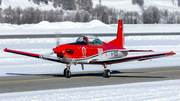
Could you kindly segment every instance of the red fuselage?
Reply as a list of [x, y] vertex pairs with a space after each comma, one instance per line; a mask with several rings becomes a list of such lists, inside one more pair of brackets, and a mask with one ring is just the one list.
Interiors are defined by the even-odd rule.
[[[109, 44], [104, 42], [103, 43], [102, 41], [103, 45], [82, 45], [81, 43], [77, 44], [79, 43], [73, 43], [61, 45], [55, 48], [54, 51], [57, 55], [57, 57], [62, 58], [64, 57], [72, 59], [79, 59], [91, 57], [97, 55], [103, 55], [103, 53], [110, 52], [117, 50], [120, 50], [125, 48], [120, 48]], [[111, 56], [114, 56], [112, 55], [116, 56], [116, 52], [115, 54], [111, 53]]]

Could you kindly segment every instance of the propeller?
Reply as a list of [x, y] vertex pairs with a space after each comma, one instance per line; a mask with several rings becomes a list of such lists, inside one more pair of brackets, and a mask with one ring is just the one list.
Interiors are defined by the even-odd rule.
[[50, 56], [54, 54], [54, 51], [51, 51], [53, 52], [43, 54], [43, 55]]
[[56, 46], [59, 46], [60, 45], [60, 41], [61, 33], [60, 31], [56, 31], [55, 33], [56, 39]]
[[[61, 33], [60, 31], [56, 31], [55, 33], [56, 41], [56, 46], [58, 47], [60, 45], [60, 41]], [[53, 47], [52, 52], [48, 53], [46, 53], [43, 55], [49, 56], [54, 55], [52, 54], [56, 54], [54, 53], [54, 49]]]

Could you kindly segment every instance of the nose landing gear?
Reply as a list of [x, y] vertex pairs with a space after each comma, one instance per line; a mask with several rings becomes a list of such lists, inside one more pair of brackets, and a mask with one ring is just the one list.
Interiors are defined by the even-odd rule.
[[71, 74], [70, 67], [68, 67], [64, 69], [64, 75], [66, 78], [70, 78], [71, 76]]

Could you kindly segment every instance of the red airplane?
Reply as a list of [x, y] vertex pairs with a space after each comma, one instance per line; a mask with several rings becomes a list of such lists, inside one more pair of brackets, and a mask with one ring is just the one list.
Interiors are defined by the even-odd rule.
[[71, 43], [60, 45], [53, 49], [53, 52], [58, 55], [55, 57], [25, 52], [7, 49], [7, 48], [3, 50], [6, 52], [14, 53], [18, 54], [47, 60], [57, 62], [66, 64], [67, 68], [64, 69], [64, 75], [66, 78], [70, 78], [71, 74], [70, 67], [72, 64], [81, 64], [82, 68], [83, 71], [84, 69], [84, 64], [96, 64], [103, 65], [104, 67], [104, 72], [103, 76], [107, 78], [109, 78], [111, 74], [109, 69], [106, 69], [108, 65], [116, 63], [128, 62], [133, 61], [142, 61], [151, 59], [158, 58], [166, 56], [170, 56], [175, 54], [177, 54], [172, 51], [171, 52], [155, 54], [138, 56], [126, 57], [128, 54], [128, 52], [154, 52], [151, 50], [128, 50], [124, 48], [124, 40], [123, 27], [123, 23], [120, 19], [119, 22], [117, 35], [117, 38], [107, 43], [100, 40], [100, 39], [93, 35], [83, 35], [78, 38], [75, 43]]

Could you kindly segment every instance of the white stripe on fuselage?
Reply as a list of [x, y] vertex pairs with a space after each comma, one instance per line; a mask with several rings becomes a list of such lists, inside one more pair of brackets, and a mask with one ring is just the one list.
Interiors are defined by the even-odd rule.
[[113, 50], [109, 51], [102, 52], [104, 53], [102, 54], [98, 54], [88, 57], [81, 59], [77, 59], [75, 60], [77, 64], [88, 64], [90, 61], [95, 60], [104, 60], [117, 58], [121, 58], [127, 56], [127, 52], [121, 52], [118, 50]]

